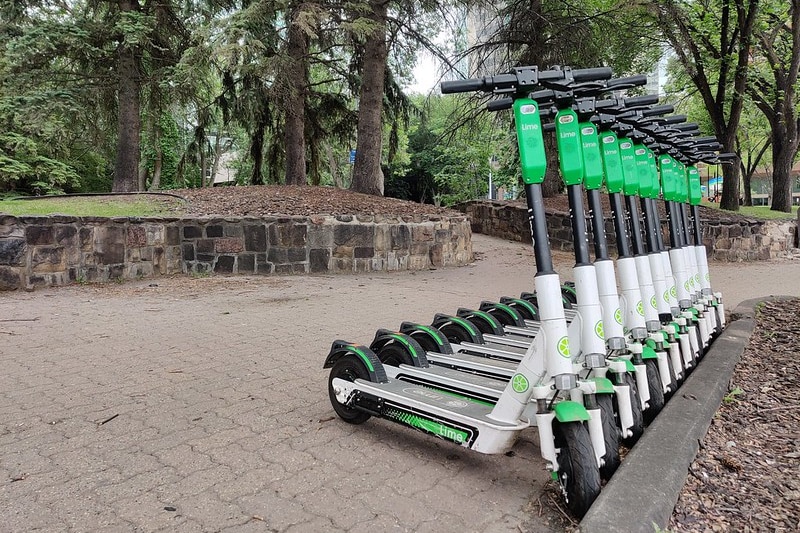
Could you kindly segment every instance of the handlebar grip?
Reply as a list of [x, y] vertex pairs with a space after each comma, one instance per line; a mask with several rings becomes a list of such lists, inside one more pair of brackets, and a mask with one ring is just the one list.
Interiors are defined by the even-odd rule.
[[542, 125], [542, 131], [547, 132], [555, 131], [555, 124], [551, 122]]
[[667, 114], [674, 112], [674, 106], [667, 104], [665, 105], [654, 106], [649, 109], [643, 111], [642, 114], [644, 116], [655, 116]]
[[627, 98], [623, 100], [624, 105], [628, 108], [635, 107], [651, 105], [657, 104], [659, 100], [659, 96], [654, 94], [652, 95], [646, 95]]
[[503, 110], [512, 108], [513, 102], [513, 98], [500, 98], [487, 103], [486, 109], [491, 112]]
[[704, 144], [702, 145], [709, 144], [718, 143], [717, 137], [713, 136], [706, 136], [704, 137], [695, 137], [691, 139], [693, 143], [698, 144], [696, 145]]
[[480, 91], [485, 87], [485, 78], [479, 79], [468, 79], [447, 81], [443, 81], [440, 85], [441, 92], [444, 94], [458, 93]]
[[608, 67], [595, 67], [597, 68], [577, 69], [572, 70], [573, 79], [576, 82], [602, 80], [607, 80], [611, 78], [613, 74], [612, 69]]
[[687, 119], [687, 115], [672, 115], [674, 116], [666, 117], [658, 121], [659, 124], [664, 125], [672, 125], [685, 123]]
[[612, 88], [617, 86], [622, 85], [629, 87], [645, 85], [647, 82], [647, 75], [635, 75], [633, 76], [611, 79], [606, 83], [606, 88]]
[[686, 123], [684, 124], [680, 124], [674, 125], [674, 129], [684, 132], [691, 131], [699, 130], [699, 125], [696, 123]]

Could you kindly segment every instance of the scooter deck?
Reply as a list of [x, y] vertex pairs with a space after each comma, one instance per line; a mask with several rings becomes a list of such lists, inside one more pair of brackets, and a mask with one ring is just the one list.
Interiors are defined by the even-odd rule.
[[405, 381], [439, 389], [443, 387], [456, 394], [466, 394], [473, 398], [484, 400], [494, 404], [499, 398], [505, 388], [507, 381], [499, 378], [493, 378], [461, 371], [451, 368], [433, 365], [425, 368], [414, 367], [409, 365], [401, 365], [397, 367], [386, 365], [385, 369], [389, 378]]
[[496, 376], [496, 379], [500, 379], [509, 380], [514, 375], [519, 364], [518, 362], [505, 361], [467, 354], [442, 355], [427, 351], [426, 356], [428, 360], [432, 364], [469, 372], [476, 372], [486, 375]]
[[396, 380], [392, 380], [382, 383], [374, 383], [360, 379], [350, 382], [336, 378], [333, 384], [354, 385], [356, 389], [364, 393], [370, 394], [381, 399], [385, 402], [395, 402], [406, 408], [412, 408], [475, 426], [489, 427], [499, 431], [521, 430], [530, 426], [529, 421], [521, 419], [515, 423], [510, 423], [497, 420], [487, 417], [492, 413], [494, 406], [470, 399], [464, 398], [457, 398], [452, 395], [416, 385]]
[[531, 343], [529, 343], [524, 347], [515, 347], [498, 345], [493, 343], [481, 344], [463, 342], [459, 344], [452, 344], [451, 346], [456, 354], [475, 355], [491, 359], [496, 359], [518, 363], [525, 355]]

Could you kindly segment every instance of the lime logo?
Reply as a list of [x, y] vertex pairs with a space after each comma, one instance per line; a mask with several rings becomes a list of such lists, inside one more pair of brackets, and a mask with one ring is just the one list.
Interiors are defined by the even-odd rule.
[[621, 309], [617, 308], [614, 314], [614, 317], [618, 324], [622, 325], [622, 314]]
[[670, 303], [669, 302], [670, 291], [666, 289], [663, 295], [663, 298], [666, 303]]
[[639, 315], [644, 316], [644, 309], [643, 302], [641, 301], [639, 301], [636, 306], [636, 309]]
[[604, 144], [608, 144], [612, 143], [616, 141], [616, 137], [613, 135], [607, 135], [609, 136], [605, 136], [601, 139]]
[[694, 278], [696, 283], [700, 283], [701, 279], [700, 274], [696, 274]]
[[564, 336], [559, 341], [557, 347], [558, 351], [562, 357], [569, 358], [570, 356], [569, 341], [568, 337]]
[[654, 295], [651, 297], [650, 304], [653, 309], [657, 309], [657, 301], [655, 295]]
[[689, 281], [687, 281], [684, 283], [684, 287], [687, 292], [689, 291]]
[[621, 149], [625, 149], [626, 150], [631, 148], [632, 146], [633, 145], [629, 142], [621, 142], [619, 146], [620, 146]]
[[529, 382], [527, 378], [523, 374], [517, 373], [512, 378], [511, 382], [513, 390], [517, 393], [521, 394], [527, 391], [529, 387]]
[[670, 295], [672, 298], [676, 298], [677, 297], [677, 293], [676, 286], [672, 286], [670, 289]]
[[710, 281], [710, 273], [706, 272], [708, 273], [705, 273], [705, 279], [706, 281]]
[[567, 114], [562, 116], [558, 119], [560, 124], [569, 124], [573, 122], [574, 120], [574, 116], [572, 115]]
[[520, 113], [524, 115], [534, 114], [538, 111], [535, 105], [527, 104], [526, 105], [522, 105], [520, 108]]
[[604, 329], [602, 320], [596, 323], [595, 328], [595, 332], [597, 336], [601, 339], [604, 339]]
[[593, 134], [595, 130], [594, 129], [593, 127], [585, 127], [581, 129], [581, 134], [584, 135], [589, 135]]

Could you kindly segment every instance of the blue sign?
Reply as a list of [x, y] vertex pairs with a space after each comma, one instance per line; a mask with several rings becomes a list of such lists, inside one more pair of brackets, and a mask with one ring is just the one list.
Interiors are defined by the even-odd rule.
[[356, 155], [356, 151], [355, 149], [351, 149], [349, 155], [349, 162], [350, 164], [354, 164]]

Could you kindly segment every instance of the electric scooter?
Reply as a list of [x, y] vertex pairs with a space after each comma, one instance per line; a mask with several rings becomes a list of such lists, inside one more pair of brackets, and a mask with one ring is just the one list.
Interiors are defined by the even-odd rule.
[[554, 271], [548, 241], [541, 187], [546, 167], [541, 125], [536, 102], [525, 95], [545, 81], [559, 81], [570, 75], [575, 82], [611, 78], [610, 69], [562, 70], [540, 70], [536, 67], [521, 67], [508, 74], [442, 83], [442, 93], [485, 91], [513, 93], [516, 97], [514, 107], [523, 179], [525, 183], [537, 270], [535, 285], [538, 296], [541, 331], [529, 348], [514, 377], [507, 383], [499, 400], [492, 405], [461, 399], [433, 389], [389, 379], [378, 357], [370, 349], [339, 341], [334, 343], [323, 367], [331, 369], [328, 392], [334, 409], [344, 421], [361, 424], [373, 415], [420, 430], [484, 453], [503, 453], [509, 450], [521, 431], [531, 424], [521, 417], [531, 399], [535, 400], [537, 408], [534, 420], [539, 432], [541, 452], [561, 486], [569, 508], [577, 516], [583, 516], [599, 493], [600, 481], [598, 464], [586, 424], [591, 418], [584, 405], [571, 399], [573, 393], [583, 394], [590, 404], [594, 382], [579, 381], [573, 369], [558, 275]]

